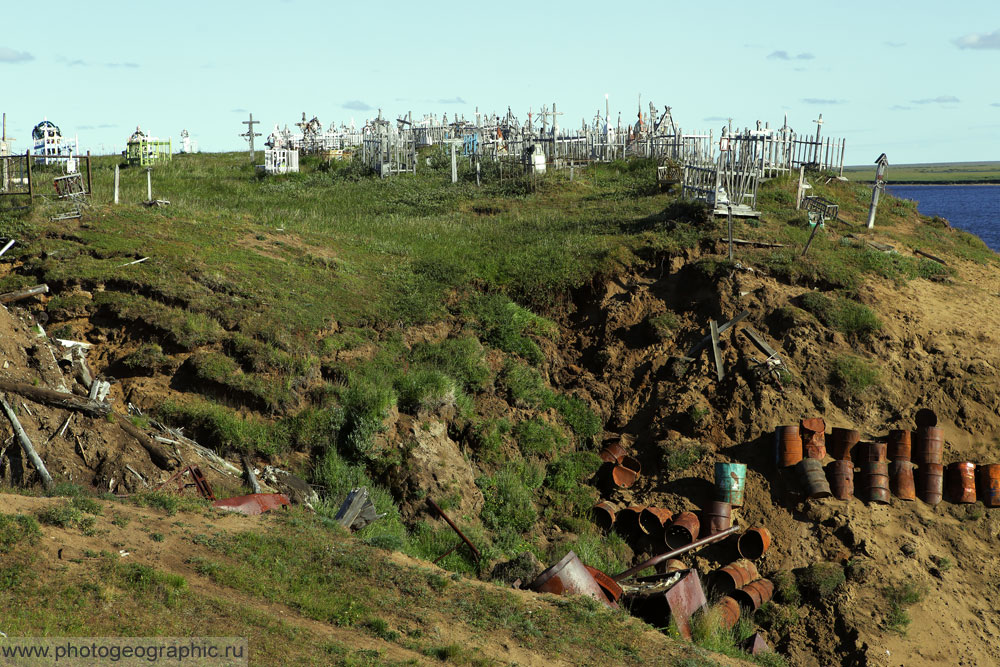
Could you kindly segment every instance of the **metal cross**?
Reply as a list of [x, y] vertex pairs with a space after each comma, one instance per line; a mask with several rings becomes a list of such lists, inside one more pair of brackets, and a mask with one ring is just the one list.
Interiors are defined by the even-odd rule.
[[251, 113], [250, 112], [248, 121], [241, 122], [248, 125], [248, 131], [240, 135], [240, 136], [248, 139], [249, 145], [251, 164], [253, 164], [255, 160], [254, 137], [262, 136], [260, 132], [255, 133], [253, 130], [253, 126], [260, 123], [260, 121], [254, 121]]

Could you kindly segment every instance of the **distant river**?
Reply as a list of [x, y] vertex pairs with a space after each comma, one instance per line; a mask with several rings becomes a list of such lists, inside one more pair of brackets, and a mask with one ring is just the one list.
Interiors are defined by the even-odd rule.
[[888, 187], [889, 193], [897, 197], [916, 200], [919, 213], [929, 216], [936, 215], [945, 218], [954, 226], [977, 235], [994, 251], [1000, 252], [1000, 185], [902, 185]]

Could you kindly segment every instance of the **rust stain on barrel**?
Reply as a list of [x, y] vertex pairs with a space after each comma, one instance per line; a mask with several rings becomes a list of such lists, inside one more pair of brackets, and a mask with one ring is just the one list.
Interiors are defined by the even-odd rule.
[[606, 501], [599, 503], [592, 508], [592, 516], [594, 521], [600, 529], [606, 532], [611, 530], [615, 522], [616, 514], [616, 509], [614, 505]]
[[890, 488], [892, 493], [901, 500], [912, 501], [916, 499], [916, 494], [913, 471], [914, 466], [910, 461], [904, 460], [897, 460], [889, 464]]
[[802, 458], [802, 441], [798, 426], [779, 426], [775, 431], [776, 466], [782, 468], [796, 465]]
[[833, 496], [840, 500], [847, 500], [854, 494], [854, 472], [852, 460], [837, 460], [829, 463], [826, 468], [826, 474]]
[[821, 460], [826, 457], [825, 436], [825, 421], [821, 418], [808, 418], [800, 420], [800, 433], [803, 445], [803, 452], [805, 457]]
[[887, 451], [888, 458], [892, 461], [911, 461], [911, 432], [908, 430], [901, 430], [897, 429], [889, 431], [887, 443], [888, 453]]
[[917, 428], [915, 439], [913, 444], [912, 459], [915, 464], [920, 466], [926, 463], [938, 465], [942, 464], [943, 450], [943, 432], [941, 428], [929, 426]]
[[979, 491], [979, 495], [986, 507], [1000, 507], [1000, 464], [986, 464], [978, 466], [977, 473]]
[[943, 494], [943, 465], [932, 463], [924, 463], [919, 466], [917, 477], [917, 496], [926, 503], [932, 505], [936, 505], [941, 502]]
[[949, 500], [954, 503], [975, 503], [977, 498], [976, 489], [976, 464], [972, 462], [954, 462], [947, 465], [945, 484]]
[[730, 503], [721, 501], [709, 501], [702, 510], [702, 522], [706, 529], [701, 536], [708, 536], [716, 534], [725, 530], [731, 526], [731, 507]]
[[830, 439], [829, 454], [836, 460], [850, 460], [852, 450], [860, 440], [861, 435], [859, 431], [845, 428], [833, 427]]
[[866, 501], [882, 504], [889, 504], [890, 498], [888, 463], [883, 461], [875, 462], [870, 461], [861, 463], [862, 495]]
[[672, 549], [680, 548], [697, 540], [699, 536], [700, 524], [698, 517], [693, 512], [683, 512], [674, 517], [673, 521], [665, 530], [664, 535], [664, 539], [666, 546]]
[[610, 607], [617, 608], [617, 605], [610, 601], [602, 589], [574, 552], [570, 551], [557, 563], [540, 574], [529, 586], [532, 590], [560, 595], [567, 594], [579, 594], [586, 595], [602, 602]]

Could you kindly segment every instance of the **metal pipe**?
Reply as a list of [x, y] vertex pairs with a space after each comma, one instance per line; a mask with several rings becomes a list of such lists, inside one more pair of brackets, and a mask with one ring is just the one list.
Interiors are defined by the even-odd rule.
[[451, 527], [472, 551], [477, 561], [481, 560], [481, 554], [475, 546], [462, 532], [436, 503], [429, 497], [427, 499], [428, 504], [436, 511], [439, 516], [445, 520], [447, 524]]
[[715, 542], [719, 541], [739, 530], [739, 526], [735, 525], [717, 534], [706, 537], [674, 550], [660, 554], [649, 559], [642, 563], [612, 577], [617, 582], [630, 577], [647, 568], [652, 567], [662, 562]]

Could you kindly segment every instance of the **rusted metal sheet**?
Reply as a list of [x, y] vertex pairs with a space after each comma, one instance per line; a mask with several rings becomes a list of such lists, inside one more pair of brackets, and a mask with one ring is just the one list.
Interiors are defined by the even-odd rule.
[[664, 535], [664, 539], [666, 546], [672, 549], [677, 549], [695, 542], [699, 538], [700, 524], [698, 517], [693, 512], [683, 512], [674, 517], [673, 521], [665, 530]]
[[557, 563], [544, 571], [528, 587], [537, 592], [550, 593], [558, 595], [578, 594], [586, 595], [602, 602], [610, 607], [617, 607], [608, 598], [597, 582], [572, 550]]
[[831, 433], [828, 450], [830, 455], [836, 460], [851, 460], [852, 450], [859, 441], [861, 436], [860, 432], [856, 430], [837, 427], [834, 427]]
[[916, 495], [913, 468], [914, 470], [914, 466], [909, 460], [896, 460], [889, 464], [890, 489], [894, 495], [902, 500], [908, 501], [912, 501], [916, 499]]
[[854, 463], [850, 460], [835, 460], [826, 465], [826, 474], [833, 496], [840, 500], [847, 500], [854, 494]]
[[717, 534], [728, 528], [732, 525], [731, 515], [732, 509], [731, 503], [719, 501], [710, 501], [703, 507], [701, 524], [705, 527], [704, 535], [708, 536]]
[[756, 632], [741, 643], [741, 647], [743, 651], [753, 656], [773, 652], [773, 650], [768, 644], [761, 632]]
[[[199, 495], [208, 500], [216, 501], [213, 490], [198, 466], [186, 466], [177, 472], [165, 481], [158, 485], [154, 490], [159, 490], [169, 484], [173, 484], [177, 493], [181, 493], [189, 486], [195, 487]], [[182, 479], [185, 474], [189, 474], [191, 478], [191, 483], [186, 482]]]
[[682, 637], [691, 640], [691, 631], [689, 619], [693, 614], [707, 605], [707, 600], [696, 569], [689, 569], [674, 586], [669, 589], [665, 595], [670, 615]]
[[599, 503], [592, 508], [592, 518], [601, 530], [607, 532], [611, 530], [615, 523], [616, 519], [616, 507], [611, 503], [604, 501]]
[[976, 489], [976, 464], [971, 462], [953, 462], [946, 467], [946, 488], [950, 502], [957, 503], [975, 503], [977, 498]]
[[926, 503], [932, 505], [936, 505], [941, 502], [943, 495], [943, 465], [932, 463], [924, 463], [919, 466], [917, 477], [917, 494], [920, 499]]
[[889, 431], [887, 442], [887, 456], [892, 461], [911, 461], [911, 432], [907, 430], [894, 429]]
[[737, 542], [737, 550], [741, 557], [750, 560], [756, 560], [762, 557], [769, 547], [771, 542], [771, 535], [769, 531], [766, 527], [755, 527], [747, 530], [740, 536]]
[[640, 526], [645, 533], [655, 537], [659, 536], [662, 532], [667, 524], [671, 521], [673, 514], [670, 510], [662, 508], [651, 507], [647, 507], [640, 513], [639, 520]]
[[797, 470], [800, 481], [805, 492], [806, 497], [810, 499], [819, 499], [831, 497], [832, 493], [824, 472], [821, 461], [817, 458], [809, 457], [801, 460], [797, 466]]
[[926, 463], [942, 465], [943, 449], [943, 429], [931, 426], [924, 426], [917, 429], [913, 443], [912, 454], [912, 460], [914, 464], [921, 466]]
[[778, 426], [775, 432], [776, 464], [779, 468], [784, 468], [796, 465], [803, 458], [802, 441], [799, 431], [799, 427], [797, 426]]
[[826, 425], [824, 419], [818, 418], [805, 418], [800, 421], [800, 435], [802, 439], [804, 456], [810, 458], [821, 460], [826, 457], [825, 436], [825, 431]]
[[593, 577], [608, 598], [610, 602], [616, 605], [624, 593], [621, 586], [608, 575], [599, 569], [585, 565], [586, 568]]
[[282, 507], [290, 507], [291, 503], [285, 494], [276, 493], [274, 494], [253, 494], [218, 500], [213, 503], [213, 507], [224, 510], [237, 512], [248, 515], [256, 515]]
[[977, 473], [979, 496], [986, 507], [1000, 507], [1000, 465], [996, 464], [987, 464], [978, 466]]

